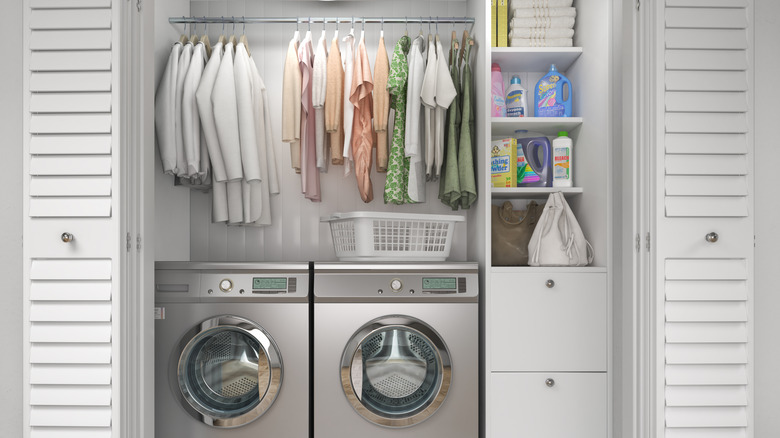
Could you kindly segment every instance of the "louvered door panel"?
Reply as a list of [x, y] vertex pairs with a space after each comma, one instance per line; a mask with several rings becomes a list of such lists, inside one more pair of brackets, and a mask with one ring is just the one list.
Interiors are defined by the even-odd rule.
[[[25, 218], [26, 359], [28, 368], [25, 399], [25, 436], [33, 438], [108, 438], [112, 436], [115, 384], [115, 358], [119, 348], [115, 337], [117, 304], [113, 299], [118, 286], [120, 240], [116, 193], [118, 187], [117, 158], [119, 133], [118, 98], [119, 33], [116, 27], [119, 5], [109, 0], [25, 0], [25, 112], [26, 141]], [[63, 241], [62, 233], [71, 233], [75, 238], [69, 242]]]
[[[662, 412], [665, 438], [745, 438], [750, 435], [752, 307], [750, 288], [753, 233], [752, 222], [752, 129], [751, 4], [745, 0], [665, 0], [658, 23], [664, 39], [658, 72], [663, 89], [658, 95], [659, 127], [662, 133], [658, 142], [658, 215], [657, 219], [658, 297], [665, 307], [659, 318], [659, 336], [663, 341], [664, 377], [658, 383], [663, 386]], [[716, 234], [715, 242], [704, 239]]]

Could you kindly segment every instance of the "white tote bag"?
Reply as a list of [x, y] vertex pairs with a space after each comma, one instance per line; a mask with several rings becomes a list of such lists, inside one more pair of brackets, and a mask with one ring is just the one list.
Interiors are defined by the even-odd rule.
[[593, 248], [585, 238], [581, 229], [572, 211], [561, 192], [555, 192], [550, 194], [540, 218], [530, 240], [529, 247], [529, 266], [587, 266], [593, 261]]

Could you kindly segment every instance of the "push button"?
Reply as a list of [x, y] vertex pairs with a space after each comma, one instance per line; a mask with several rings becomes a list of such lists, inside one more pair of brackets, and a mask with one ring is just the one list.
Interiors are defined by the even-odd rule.
[[233, 282], [229, 279], [224, 279], [220, 281], [219, 286], [219, 287], [221, 291], [226, 293], [231, 291], [233, 287]]
[[392, 290], [396, 292], [400, 291], [403, 286], [403, 285], [400, 279], [393, 279], [390, 285]]

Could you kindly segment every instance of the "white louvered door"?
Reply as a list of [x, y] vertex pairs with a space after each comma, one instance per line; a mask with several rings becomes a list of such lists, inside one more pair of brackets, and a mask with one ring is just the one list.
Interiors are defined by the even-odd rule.
[[[25, 315], [24, 319], [25, 391], [24, 426], [25, 436], [35, 438], [106, 438], [117, 436], [119, 332], [118, 315], [120, 256], [125, 244], [120, 240], [119, 197], [119, 143], [118, 86], [119, 82], [118, 27], [119, 8], [109, 0], [25, 0], [24, 22], [25, 68], [24, 259]], [[74, 239], [66, 243], [63, 233], [69, 233]]]
[[752, 259], [754, 246], [752, 208], [752, 31], [751, 0], [665, 0], [656, 5], [658, 52], [656, 56], [655, 220], [655, 267], [657, 363], [657, 435], [669, 438], [752, 438]]

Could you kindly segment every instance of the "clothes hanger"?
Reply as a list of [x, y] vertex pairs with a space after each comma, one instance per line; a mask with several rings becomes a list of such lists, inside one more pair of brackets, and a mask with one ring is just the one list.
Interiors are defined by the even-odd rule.
[[300, 18], [297, 18], [296, 21], [296, 29], [294, 33], [293, 40], [297, 41], [296, 42], [296, 43], [299, 41], [300, 37], [299, 25], [300, 23]]
[[[188, 40], [188, 38], [186, 34], [187, 23], [185, 21], [184, 26], [183, 33], [181, 34], [179, 42], [182, 44], [185, 44]], [[183, 19], [186, 19], [184, 18], [186, 17], [182, 16]]]
[[[465, 55], [466, 48], [466, 44], [469, 44], [473, 46], [473, 42], [470, 38], [468, 30], [464, 29], [463, 34], [462, 42], [461, 45], [461, 49], [458, 63], [461, 64]], [[465, 24], [464, 22], [464, 26], [465, 28]]]
[[241, 43], [244, 45], [248, 56], [251, 57], [251, 52], [249, 47], [248, 40], [245, 33], [246, 21], [245, 17], [242, 17], [243, 24], [242, 27], [242, 34], [239, 41]]
[[409, 16], [405, 17], [405, 31], [404, 36], [407, 36], [408, 38], [408, 17]]
[[222, 25], [222, 32], [218, 40], [219, 43], [222, 43], [223, 47], [227, 42], [227, 38], [225, 32], [225, 21], [224, 16], [221, 17]]
[[326, 38], [326, 26], [327, 20], [324, 18], [323, 17], [322, 24], [322, 31], [321, 38], [324, 42]]
[[232, 23], [233, 25], [232, 34], [229, 39], [228, 42], [232, 44], [233, 44], [234, 47], [237, 43], [237, 39], [235, 35], [235, 17], [232, 17]]
[[380, 39], [383, 39], [384, 37], [384, 17], [382, 17], [381, 20], [380, 35]]
[[365, 28], [365, 17], [363, 17], [362, 22], [361, 34], [360, 39], [361, 42], [364, 42]]
[[437, 20], [435, 24], [436, 33], [435, 36], [435, 40], [438, 45], [440, 42], [440, 40], [438, 28], [439, 17], [437, 15]]
[[201, 38], [200, 40], [204, 45], [204, 47], [206, 51], [207, 57], [210, 58], [212, 51], [212, 49], [208, 35], [208, 25], [206, 21], [206, 17], [205, 16], [203, 17], [204, 23], [204, 33]]
[[189, 41], [193, 46], [197, 44], [199, 42], [199, 38], [197, 34], [197, 27], [195, 22], [191, 26], [191, 30], [192, 34], [189, 39]]
[[340, 21], [339, 17], [336, 17], [336, 28], [334, 34], [333, 40], [338, 40], [338, 35], [340, 23]]

